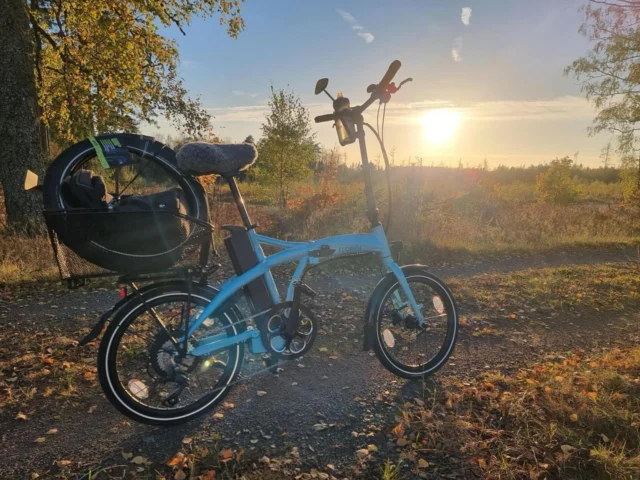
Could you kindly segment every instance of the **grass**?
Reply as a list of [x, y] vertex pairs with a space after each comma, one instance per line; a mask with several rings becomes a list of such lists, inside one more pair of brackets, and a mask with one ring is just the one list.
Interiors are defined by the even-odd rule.
[[407, 447], [401, 450], [400, 458], [408, 466], [398, 478], [414, 478], [421, 470], [417, 464], [421, 457], [429, 460], [429, 479], [456, 472], [461, 478], [512, 479], [572, 478], [577, 479], [633, 479], [640, 469], [640, 347], [625, 350], [613, 350], [590, 358], [578, 351], [558, 361], [535, 365], [512, 376], [505, 376], [499, 373], [487, 373], [472, 383], [461, 384], [452, 379], [445, 380], [437, 402], [430, 403], [427, 408], [422, 400], [406, 403], [402, 409], [400, 423], [391, 430], [390, 435], [406, 441]]
[[529, 270], [520, 270], [512, 272], [479, 275], [471, 278], [453, 280], [450, 284], [455, 291], [457, 300], [469, 312], [500, 312], [506, 318], [549, 316], [558, 316], [564, 313], [571, 313], [572, 318], [577, 318], [575, 314], [606, 311], [611, 312], [637, 311], [640, 307], [640, 266], [635, 262], [603, 264]]

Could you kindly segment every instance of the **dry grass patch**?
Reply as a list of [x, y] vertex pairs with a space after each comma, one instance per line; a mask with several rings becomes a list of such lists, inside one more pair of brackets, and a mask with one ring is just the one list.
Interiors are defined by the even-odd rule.
[[[509, 377], [494, 373], [485, 375], [472, 384], [447, 380], [438, 399], [429, 405], [420, 400], [404, 404], [400, 421], [389, 434], [398, 438], [398, 445], [406, 445], [401, 454], [403, 461], [412, 467], [411, 472], [396, 478], [414, 478], [421, 473], [423, 478], [440, 478], [444, 475], [456, 474], [463, 478], [514, 479], [605, 479], [636, 479], [640, 465], [640, 347], [627, 350], [614, 350], [589, 359], [582, 352], [525, 370]], [[420, 459], [429, 464], [428, 468], [419, 468]]]

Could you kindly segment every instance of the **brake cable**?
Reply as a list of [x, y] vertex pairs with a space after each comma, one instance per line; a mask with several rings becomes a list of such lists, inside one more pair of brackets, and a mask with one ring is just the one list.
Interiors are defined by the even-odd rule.
[[[388, 232], [391, 224], [392, 196], [390, 174], [390, 167], [388, 158], [386, 150], [383, 142], [379, 134], [373, 128], [370, 124], [365, 122], [364, 125], [368, 127], [373, 133], [376, 137], [380, 145], [383, 157], [385, 164], [385, 169], [387, 182], [388, 198], [388, 210], [387, 215], [386, 224], [384, 228], [386, 233]], [[383, 127], [384, 125], [384, 114], [383, 116]]]

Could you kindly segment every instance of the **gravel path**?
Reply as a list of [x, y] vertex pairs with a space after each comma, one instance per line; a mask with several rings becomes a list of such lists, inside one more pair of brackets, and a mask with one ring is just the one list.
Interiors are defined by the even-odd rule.
[[[412, 398], [422, 392], [423, 383], [400, 380], [382, 368], [373, 353], [362, 351], [362, 319], [366, 299], [375, 285], [376, 276], [338, 269], [309, 276], [308, 284], [319, 293], [312, 305], [325, 326], [313, 351], [301, 361], [288, 364], [279, 375], [263, 374], [237, 386], [225, 401], [234, 404], [233, 408], [220, 408], [225, 417], [217, 421], [211, 415], [181, 427], [157, 428], [134, 424], [118, 414], [105, 399], [97, 383], [64, 400], [47, 399], [29, 414], [29, 421], [15, 420], [15, 408], [0, 409], [2, 452], [1, 478], [28, 478], [33, 471], [44, 472], [57, 460], [68, 459], [80, 463], [86, 471], [102, 463], [111, 464], [124, 463], [120, 452], [133, 452], [159, 462], [165, 460], [178, 450], [184, 437], [202, 439], [221, 438], [225, 447], [242, 447], [271, 457], [297, 446], [304, 463], [309, 466], [342, 465], [353, 459], [356, 450], [368, 444], [384, 441], [381, 430], [397, 412], [403, 398]], [[636, 315], [614, 316], [604, 312], [575, 326], [569, 321], [541, 326], [511, 321], [503, 337], [475, 337], [462, 328], [457, 349], [449, 363], [439, 374], [467, 378], [489, 368], [511, 371], [542, 357], [576, 348], [593, 349], [637, 341], [638, 325]], [[11, 298], [0, 300], [0, 329], [15, 329], [15, 334], [27, 334], [50, 329], [58, 334], [77, 339], [77, 329], [92, 327], [97, 317], [89, 312], [104, 311], [118, 299], [113, 290], [80, 291], [24, 292]], [[461, 277], [483, 273], [549, 266], [562, 266], [630, 260], [636, 254], [631, 249], [581, 254], [558, 254], [461, 266], [447, 265], [434, 268], [434, 273], [443, 277]], [[59, 430], [42, 444], [33, 441], [52, 428]], [[95, 358], [95, 347], [87, 346], [88, 363]], [[325, 431], [316, 431], [313, 426], [319, 423], [330, 425]], [[267, 391], [266, 395], [257, 397], [257, 390]]]

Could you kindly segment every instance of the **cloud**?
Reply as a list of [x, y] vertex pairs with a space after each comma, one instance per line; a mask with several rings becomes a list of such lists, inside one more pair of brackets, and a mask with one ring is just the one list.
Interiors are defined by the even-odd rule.
[[256, 93], [248, 92], [240, 90], [234, 90], [233, 89], [232, 94], [238, 96], [255, 98], [259, 95]]
[[364, 39], [366, 43], [370, 43], [374, 41], [374, 37], [375, 38], [373, 34], [366, 32], [358, 32], [357, 35]]
[[349, 23], [354, 24], [356, 24], [357, 23], [354, 17], [349, 13], [343, 10], [339, 9], [337, 9], [337, 12], [341, 15], [343, 19]]
[[[482, 102], [474, 102], [458, 103], [447, 100], [429, 100], [414, 102], [392, 102], [387, 105], [387, 123], [406, 125], [418, 123], [421, 117], [430, 110], [447, 108], [459, 112], [463, 121], [491, 121], [495, 122], [508, 121], [546, 121], [555, 120], [592, 119], [596, 113], [593, 108], [583, 97], [575, 96], [565, 96], [547, 99], [527, 100], [498, 100]], [[214, 116], [216, 125], [235, 122], [262, 123], [270, 110], [265, 100], [265, 104], [258, 105], [218, 108], [207, 108], [208, 112]], [[327, 107], [325, 103], [312, 103], [304, 105], [309, 111], [311, 117], [325, 113]]]
[[462, 62], [463, 58], [462, 56], [463, 42], [463, 37], [459, 36], [454, 41], [452, 47], [452, 52], [451, 50], [453, 60], [456, 62]]
[[461, 13], [461, 20], [463, 24], [468, 26], [470, 23], [470, 21], [472, 13], [472, 9], [469, 7], [463, 7]]
[[446, 108], [460, 113], [462, 119], [473, 121], [539, 121], [581, 119], [592, 119], [596, 113], [593, 108], [583, 97], [575, 96], [564, 96], [549, 99], [527, 100], [499, 100], [480, 102], [457, 103], [443, 100], [435, 100], [407, 103], [389, 103], [387, 111], [387, 121], [400, 124], [414, 123], [430, 110]]
[[341, 9], [337, 9], [337, 11], [344, 20], [351, 25], [352, 30], [356, 31], [358, 36], [364, 39], [364, 41], [368, 44], [373, 42], [375, 38], [373, 34], [369, 32], [363, 32], [364, 28], [355, 18], [352, 14]]

